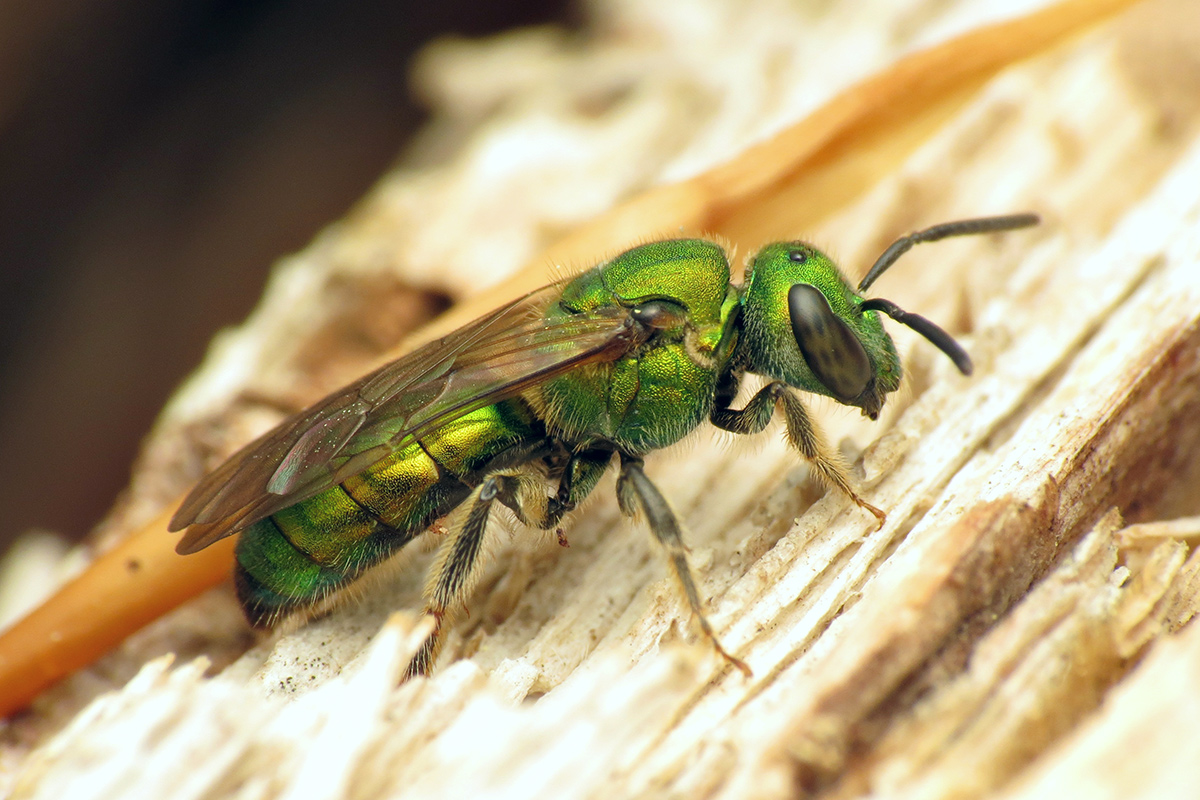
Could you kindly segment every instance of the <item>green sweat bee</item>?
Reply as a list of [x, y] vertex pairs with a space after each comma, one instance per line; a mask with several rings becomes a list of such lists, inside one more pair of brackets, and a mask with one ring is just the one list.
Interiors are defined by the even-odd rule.
[[[963, 374], [971, 373], [971, 360], [950, 335], [928, 320], [885, 300], [860, 296], [897, 258], [916, 244], [953, 236], [1016, 229], [1037, 223], [1036, 215], [1022, 214], [945, 223], [901, 238], [888, 247], [854, 290], [828, 256], [800, 240], [769, 244], [750, 260], [742, 286], [732, 284], [728, 259], [722, 247], [701, 238], [658, 241], [635, 247], [583, 273], [532, 292], [338, 390], [243, 448], [196, 486], [171, 520], [171, 531], [187, 529], [176, 550], [190, 554], [238, 531], [235, 574], [236, 593], [252, 626], [268, 628], [284, 617], [323, 608], [345, 587], [465, 503], [461, 520], [448, 531], [426, 588], [426, 609], [437, 625], [408, 668], [409, 676], [430, 673], [447, 614], [463, 604], [477, 573], [490, 514], [498, 502], [526, 526], [551, 530], [590, 493], [614, 460], [618, 462], [617, 501], [625, 516], [640, 511], [661, 543], [702, 632], [724, 657], [744, 671], [745, 665], [723, 649], [703, 613], [678, 521], [642, 467], [645, 454], [676, 443], [704, 421], [737, 434], [758, 434], [782, 410], [788, 439], [823, 481], [883, 522], [885, 514], [858, 497], [840, 461], [823, 441], [796, 390], [830, 397], [874, 419], [902, 379], [899, 358], [879, 312], [913, 329], [949, 356]], [[748, 372], [769, 381], [740, 410], [731, 407]]]

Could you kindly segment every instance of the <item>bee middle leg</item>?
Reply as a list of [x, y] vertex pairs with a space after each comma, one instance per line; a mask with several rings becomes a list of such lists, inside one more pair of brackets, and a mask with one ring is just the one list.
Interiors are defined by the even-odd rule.
[[522, 482], [518, 476], [499, 476], [503, 482], [498, 499], [514, 513], [523, 525], [547, 530], [558, 525], [565, 514], [575, 509], [592, 491], [610, 464], [613, 453], [612, 449], [594, 448], [570, 454], [562, 471], [557, 489], [554, 496], [547, 497], [541, 494], [541, 481], [531, 478]]
[[737, 434], [754, 434], [765, 430], [777, 407], [781, 407], [785, 417], [788, 440], [812, 466], [820, 480], [835, 488], [857, 505], [875, 516], [881, 529], [886, 520], [886, 513], [862, 499], [854, 490], [843, 463], [828, 446], [812, 421], [803, 403], [788, 386], [779, 382], [773, 382], [762, 388], [741, 410], [730, 409], [728, 405], [719, 403], [710, 414], [710, 420], [715, 426]]
[[729, 653], [720, 642], [707, 619], [687, 558], [686, 552], [677, 518], [658, 489], [644, 473], [642, 459], [622, 454], [617, 488], [618, 502], [624, 515], [632, 516], [639, 506], [645, 515], [652, 532], [665, 549], [675, 574], [681, 585], [690, 608], [704, 635], [723, 658], [747, 676], [752, 675], [747, 663]]

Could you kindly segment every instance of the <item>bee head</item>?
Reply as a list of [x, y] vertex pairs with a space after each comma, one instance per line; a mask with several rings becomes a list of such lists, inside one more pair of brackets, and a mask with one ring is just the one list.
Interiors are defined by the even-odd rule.
[[886, 397], [900, 386], [901, 368], [895, 347], [876, 314], [862, 308], [863, 302], [827, 255], [802, 241], [776, 243], [763, 248], [751, 262], [742, 294], [744, 343], [751, 370], [805, 391], [828, 396], [846, 405], [858, 407], [868, 417], [876, 419]]

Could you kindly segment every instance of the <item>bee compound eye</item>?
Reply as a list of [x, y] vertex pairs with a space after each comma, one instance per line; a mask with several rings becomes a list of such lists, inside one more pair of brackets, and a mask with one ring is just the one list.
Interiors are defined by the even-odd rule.
[[864, 347], [850, 326], [835, 314], [824, 295], [815, 286], [801, 283], [791, 286], [788, 297], [789, 316], [793, 333], [804, 360], [812, 372], [837, 400], [848, 403], [859, 397], [873, 378], [871, 363]]

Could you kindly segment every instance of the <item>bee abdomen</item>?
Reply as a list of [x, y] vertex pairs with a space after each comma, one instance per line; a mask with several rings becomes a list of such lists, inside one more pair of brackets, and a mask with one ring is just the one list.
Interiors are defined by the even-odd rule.
[[396, 552], [465, 497], [469, 489], [454, 476], [445, 474], [419, 446], [414, 446], [326, 491], [256, 523], [242, 532], [237, 548], [236, 584], [239, 598], [252, 625], [268, 628], [284, 616], [316, 606], [372, 567]]
[[284, 617], [319, 606], [367, 570], [389, 557], [468, 497], [472, 486], [467, 476], [486, 471], [498, 456], [544, 434], [526, 406], [516, 399], [477, 410], [446, 425], [322, 493], [284, 509], [244, 529], [238, 544], [235, 578], [239, 599], [252, 626], [268, 628]]
[[250, 624], [256, 628], [269, 628], [281, 619], [299, 610], [311, 607], [337, 591], [348, 580], [343, 573], [323, 567], [295, 547], [271, 519], [267, 518], [244, 530], [237, 544], [234, 577], [238, 599]]

